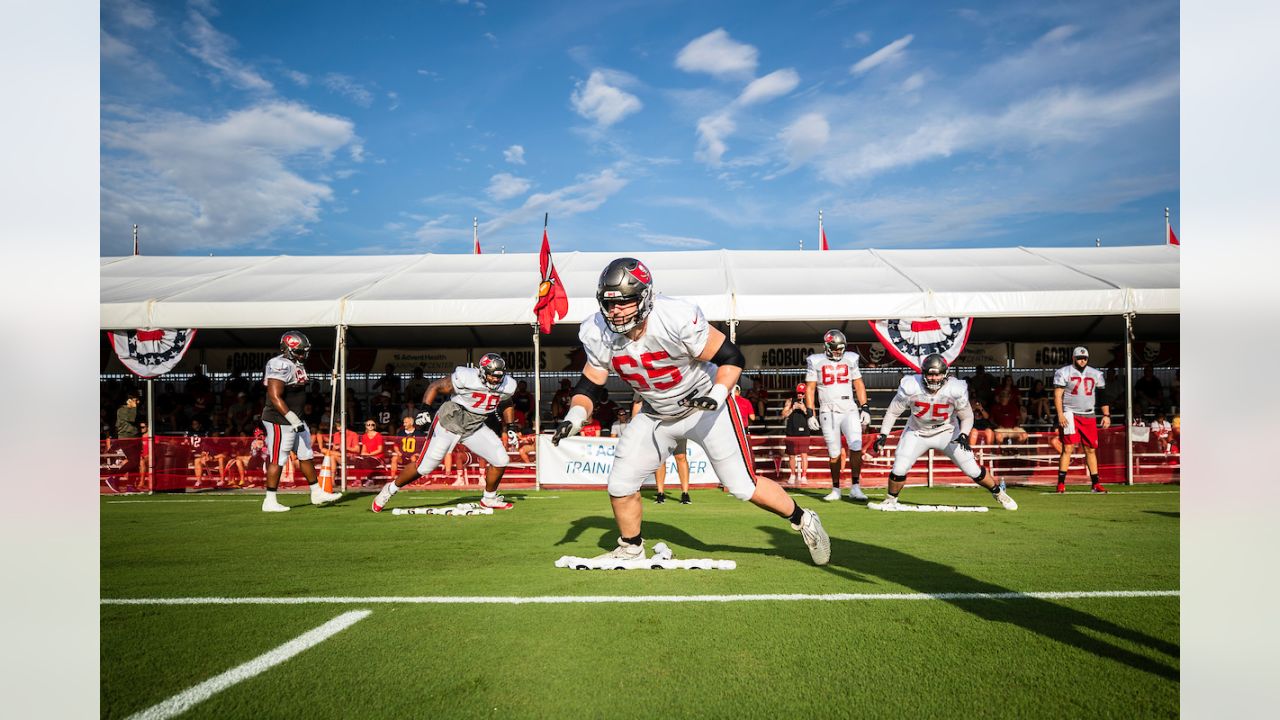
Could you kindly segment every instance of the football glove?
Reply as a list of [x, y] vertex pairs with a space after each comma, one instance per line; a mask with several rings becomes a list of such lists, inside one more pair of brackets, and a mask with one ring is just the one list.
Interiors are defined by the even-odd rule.
[[291, 429], [294, 433], [300, 433], [308, 429], [305, 423], [294, 411], [289, 411], [285, 416], [285, 420], [289, 422]]
[[570, 421], [566, 420], [558, 424], [552, 436], [551, 440], [553, 445], [557, 446], [561, 440], [577, 434], [580, 428]]
[[715, 411], [719, 406], [718, 402], [713, 397], [709, 396], [691, 397], [687, 397], [679, 401], [679, 405], [701, 411]]
[[813, 431], [818, 431], [821, 429], [819, 420], [816, 414], [814, 414], [809, 416], [807, 423], [810, 430]]
[[877, 435], [872, 447], [875, 453], [882, 454], [887, 440], [887, 435], [882, 433]]
[[968, 435], [967, 433], [960, 433], [955, 440], [957, 446], [967, 451], [972, 451]]
[[431, 415], [429, 411], [421, 411], [415, 417], [415, 425], [420, 426], [427, 426], [431, 421]]
[[859, 407], [859, 414], [861, 426], [864, 430], [871, 425], [871, 416], [869, 410], [869, 405], [865, 404]]

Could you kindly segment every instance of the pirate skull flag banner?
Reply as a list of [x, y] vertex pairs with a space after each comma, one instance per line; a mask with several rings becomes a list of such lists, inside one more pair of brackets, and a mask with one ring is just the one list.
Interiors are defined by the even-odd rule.
[[885, 348], [900, 361], [918, 372], [922, 360], [927, 356], [934, 353], [942, 355], [950, 367], [965, 348], [972, 325], [972, 318], [915, 318], [869, 321], [872, 329]]
[[128, 370], [145, 379], [157, 377], [170, 371], [180, 362], [192, 343], [196, 333], [196, 329], [185, 329], [171, 330], [159, 329], [147, 330], [140, 329], [129, 331], [109, 331], [108, 335], [115, 353]]

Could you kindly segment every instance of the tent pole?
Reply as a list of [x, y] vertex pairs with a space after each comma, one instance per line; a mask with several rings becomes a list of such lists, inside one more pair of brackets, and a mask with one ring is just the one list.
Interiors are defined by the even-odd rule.
[[934, 488], [934, 452], [931, 448], [929, 451], [927, 463], [927, 488]]
[[326, 441], [331, 444], [333, 439], [333, 433], [334, 417], [337, 406], [339, 392], [338, 387], [339, 364], [338, 360], [343, 341], [344, 327], [339, 323], [335, 328], [336, 335], [335, 340], [335, 350], [332, 357], [331, 370], [331, 397], [328, 428], [320, 428], [322, 433], [328, 430], [328, 437]]
[[[147, 472], [147, 494], [152, 494], [154, 490], [154, 471], [155, 465], [154, 438], [155, 434], [154, 415], [153, 378], [147, 378], [147, 427], [148, 431], [145, 439], [147, 450], [148, 467]], [[136, 225], [135, 227], [135, 249], [136, 247]]]
[[541, 393], [540, 338], [539, 327], [532, 323], [533, 336], [534, 382], [535, 386], [534, 423], [533, 427], [535, 443], [535, 490], [541, 490], [540, 475], [541, 456], [536, 453], [537, 438], [541, 433]]
[[345, 336], [345, 325], [340, 325], [339, 346], [334, 362], [340, 365], [339, 386], [340, 398], [339, 405], [340, 411], [339, 421], [340, 452], [339, 459], [341, 478], [341, 492], [347, 492], [346, 433], [346, 396], [347, 350]]
[[1133, 412], [1132, 381], [1132, 369], [1133, 313], [1125, 313], [1126, 389], [1126, 407], [1124, 420], [1126, 428], [1125, 434], [1126, 440], [1126, 485], [1134, 485], [1134, 465], [1132, 431], [1133, 424], [1131, 416]]

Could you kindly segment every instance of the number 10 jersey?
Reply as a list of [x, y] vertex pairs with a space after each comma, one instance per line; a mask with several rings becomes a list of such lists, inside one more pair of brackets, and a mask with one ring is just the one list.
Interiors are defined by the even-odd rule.
[[581, 324], [579, 335], [589, 363], [596, 367], [616, 372], [644, 401], [648, 413], [663, 419], [682, 417], [691, 411], [679, 405], [679, 401], [688, 396], [702, 396], [709, 392], [714, 382], [715, 364], [696, 359], [706, 348], [710, 331], [703, 312], [696, 304], [658, 295], [648, 316], [644, 334], [634, 342], [624, 334], [615, 333], [608, 328], [601, 313], [597, 312]]

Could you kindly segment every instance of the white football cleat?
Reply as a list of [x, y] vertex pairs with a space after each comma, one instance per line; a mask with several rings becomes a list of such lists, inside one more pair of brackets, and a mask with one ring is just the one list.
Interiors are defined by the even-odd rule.
[[865, 501], [869, 499], [867, 495], [861, 490], [860, 485], [853, 485], [850, 489], [848, 496], [849, 500], [854, 501]]
[[815, 512], [805, 509], [799, 525], [792, 524], [793, 529], [800, 531], [803, 539], [810, 552], [814, 564], [819, 566], [827, 564], [830, 558], [830, 538], [824, 529], [818, 516]]
[[831, 492], [827, 495], [822, 498], [822, 500], [830, 502], [840, 500], [841, 494], [838, 488], [833, 488]]
[[278, 502], [278, 500], [270, 499], [264, 499], [262, 506], [262, 512], [288, 512], [291, 508]]
[[389, 482], [381, 489], [372, 502], [371, 510], [376, 513], [380, 513], [391, 498], [391, 493], [389, 488], [393, 483]]
[[481, 507], [497, 510], [505, 510], [512, 509], [513, 504], [504, 500], [506, 499], [501, 495], [497, 495], [492, 498], [482, 498], [479, 503]]
[[618, 543], [618, 547], [607, 553], [595, 557], [596, 560], [616, 559], [625, 560], [642, 560], [646, 558], [643, 541], [638, 545], [625, 544], [619, 536]]
[[310, 495], [310, 501], [314, 506], [336, 501], [342, 497], [341, 493], [332, 493], [326, 492], [317, 484], [311, 486]]
[[1002, 490], [993, 497], [1001, 504], [1004, 509], [1012, 511], [1016, 511], [1018, 508], [1018, 504], [1004, 491]]
[[897, 508], [898, 504], [898, 497], [886, 494], [885, 499], [880, 504], [880, 508]]

